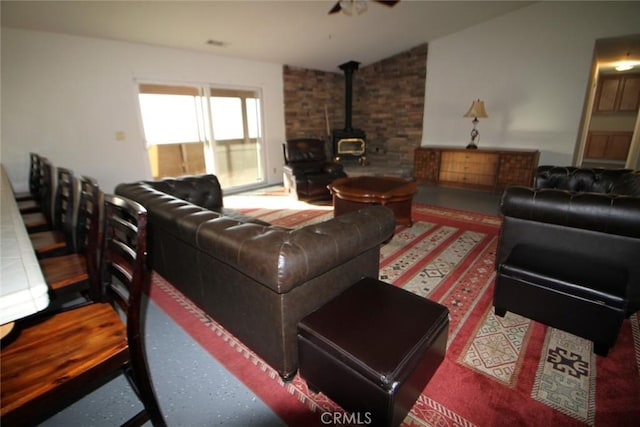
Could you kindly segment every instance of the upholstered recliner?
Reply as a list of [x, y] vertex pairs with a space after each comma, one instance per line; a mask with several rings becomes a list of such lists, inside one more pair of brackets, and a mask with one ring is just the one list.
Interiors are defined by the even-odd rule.
[[342, 165], [328, 160], [326, 154], [324, 141], [317, 139], [293, 139], [287, 141], [283, 146], [285, 164], [283, 171], [284, 188], [290, 193], [303, 200], [317, 200], [330, 198], [330, 193], [327, 187], [332, 181], [338, 178], [346, 177]]
[[496, 314], [501, 316], [510, 311], [592, 341], [596, 355], [605, 355], [615, 342], [624, 319], [640, 309], [640, 171], [542, 166], [537, 169], [534, 188], [510, 187], [503, 194], [501, 205], [503, 219], [496, 259], [497, 274], [493, 301]]

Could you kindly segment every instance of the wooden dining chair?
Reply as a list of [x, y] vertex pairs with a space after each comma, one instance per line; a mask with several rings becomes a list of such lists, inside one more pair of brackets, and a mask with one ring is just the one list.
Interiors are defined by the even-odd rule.
[[24, 192], [16, 193], [14, 196], [19, 208], [20, 213], [40, 212], [41, 208], [39, 198], [39, 191], [41, 170], [40, 165], [40, 157], [37, 153], [31, 152], [30, 154], [29, 185], [29, 190]]
[[[76, 233], [77, 251], [70, 254], [39, 259], [39, 263], [46, 282], [50, 290], [50, 307], [46, 310], [56, 310], [74, 308], [79, 305], [101, 300], [101, 290], [98, 272], [98, 261], [100, 242], [100, 218], [102, 193], [95, 179], [84, 176], [80, 180], [80, 197], [78, 209]], [[73, 303], [70, 307], [67, 303], [73, 299]], [[82, 297], [78, 300], [74, 300], [78, 296]]]
[[[105, 301], [58, 313], [51, 317], [16, 325], [22, 329], [15, 341], [3, 346], [0, 356], [1, 398], [0, 416], [3, 427], [34, 425], [49, 417], [114, 377], [114, 374], [124, 373], [145, 407], [125, 425], [141, 425], [150, 419], [154, 426], [166, 426], [154, 392], [149, 373], [143, 339], [142, 323], [142, 298], [149, 285], [149, 272], [146, 261], [146, 210], [139, 204], [118, 196], [104, 195], [104, 234], [100, 267], [105, 293]], [[116, 305], [121, 308], [126, 324], [115, 309]]]
[[26, 228], [29, 233], [51, 230], [53, 227], [53, 201], [55, 185], [55, 169], [49, 160], [40, 156], [40, 165], [41, 171], [39, 187], [39, 195], [38, 199], [41, 211], [22, 214], [22, 218]]
[[57, 186], [54, 209], [53, 226], [52, 230], [41, 231], [29, 234], [32, 245], [38, 258], [63, 255], [76, 251], [78, 245], [75, 240], [75, 215], [77, 206], [76, 201], [76, 194], [77, 186], [73, 171], [69, 169], [61, 167], [57, 169]]

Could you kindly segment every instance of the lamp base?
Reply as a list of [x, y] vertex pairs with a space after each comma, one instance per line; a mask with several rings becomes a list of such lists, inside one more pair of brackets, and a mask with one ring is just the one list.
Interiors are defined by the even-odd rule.
[[473, 143], [469, 143], [466, 147], [466, 149], [478, 149], [478, 147], [475, 143], [471, 142]]

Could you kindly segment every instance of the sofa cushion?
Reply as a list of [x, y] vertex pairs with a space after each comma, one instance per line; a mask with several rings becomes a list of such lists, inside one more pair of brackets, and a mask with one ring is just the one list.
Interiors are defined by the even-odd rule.
[[502, 214], [506, 216], [559, 225], [633, 237], [640, 237], [640, 218], [637, 214], [640, 210], [640, 198], [629, 196], [611, 194], [585, 193], [576, 193], [552, 189], [543, 189], [537, 190], [525, 187], [509, 187], [503, 194], [500, 209]]
[[555, 189], [566, 190], [572, 192], [592, 192], [609, 194], [638, 195], [637, 190], [640, 185], [637, 180], [638, 172], [627, 169], [584, 168], [569, 166], [562, 167], [558, 166], [539, 166], [536, 171], [535, 186], [536, 189]]
[[531, 245], [519, 245], [514, 248], [506, 261], [499, 267], [502, 273], [530, 283], [535, 283], [555, 290], [555, 291], [569, 294], [621, 308], [623, 307], [627, 296], [628, 270], [621, 264], [608, 263], [596, 258], [588, 259], [583, 256], [553, 248], [539, 247]]
[[337, 217], [332, 220], [291, 230], [270, 226], [239, 222], [227, 217], [223, 217], [202, 223], [197, 236], [197, 247], [213, 254], [219, 259], [267, 286], [277, 293], [285, 293], [311, 278], [316, 277], [328, 271], [331, 267], [379, 245], [381, 238], [390, 238], [395, 228], [395, 219], [391, 210], [383, 206], [377, 205]]
[[147, 181], [146, 183], [156, 190], [165, 193], [207, 209], [214, 210], [221, 208], [223, 205], [223, 196], [219, 182], [215, 175], [209, 174], [208, 175], [188, 176], [177, 178], [166, 178], [156, 181]]
[[635, 171], [632, 173], [626, 174], [618, 179], [614, 184], [612, 191], [612, 193], [631, 196], [640, 197], [640, 171]]

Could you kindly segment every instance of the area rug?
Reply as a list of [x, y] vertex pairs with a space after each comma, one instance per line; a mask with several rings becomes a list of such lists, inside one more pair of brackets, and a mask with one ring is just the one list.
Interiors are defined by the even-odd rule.
[[[414, 204], [412, 227], [398, 227], [392, 240], [381, 248], [380, 279], [447, 306], [451, 312], [448, 347], [445, 359], [404, 421], [402, 426], [485, 426], [489, 425], [564, 426], [584, 425], [607, 426], [636, 425], [640, 416], [640, 328], [637, 314], [624, 323], [619, 340], [606, 358], [594, 356], [590, 342], [510, 313], [503, 318], [494, 316], [491, 305], [494, 277], [494, 261], [500, 223], [499, 217]], [[299, 376], [284, 384], [275, 371], [161, 277], [154, 273], [152, 296], [159, 306], [279, 415], [290, 426], [323, 425], [320, 417], [323, 412], [337, 413], [343, 410], [326, 396], [310, 392]], [[234, 206], [242, 212], [281, 226], [295, 227], [332, 218], [331, 208], [310, 205], [305, 209], [281, 209]]]

